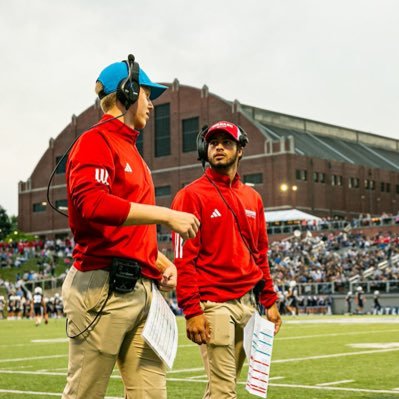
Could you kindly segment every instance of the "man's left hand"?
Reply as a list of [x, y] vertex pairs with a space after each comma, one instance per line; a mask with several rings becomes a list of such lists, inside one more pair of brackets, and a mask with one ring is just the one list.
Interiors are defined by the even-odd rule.
[[275, 328], [274, 332], [275, 336], [279, 331], [282, 324], [282, 320], [276, 303], [274, 303], [271, 307], [265, 310], [267, 319], [275, 324]]
[[156, 262], [156, 266], [161, 273], [162, 273], [162, 277], [159, 283], [159, 289], [162, 291], [169, 291], [173, 290], [176, 286], [177, 282], [177, 271], [175, 266], [162, 252], [158, 251], [158, 256]]
[[159, 284], [159, 286], [160, 290], [165, 291], [169, 291], [173, 290], [176, 286], [177, 282], [177, 272], [176, 268], [174, 264], [169, 264], [162, 273], [162, 278]]

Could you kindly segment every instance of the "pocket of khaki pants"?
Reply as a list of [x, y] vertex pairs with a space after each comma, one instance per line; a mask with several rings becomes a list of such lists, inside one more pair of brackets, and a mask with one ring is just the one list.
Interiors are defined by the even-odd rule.
[[207, 313], [206, 316], [210, 324], [211, 331], [211, 335], [209, 343], [216, 346], [229, 346], [231, 338], [230, 335], [231, 334], [230, 315], [227, 313], [213, 313], [209, 315]]
[[65, 307], [67, 307], [69, 303], [69, 299], [71, 290], [71, 286], [73, 283], [74, 278], [76, 274], [77, 270], [76, 268], [72, 266], [69, 270], [64, 280], [62, 285], [61, 294], [64, 304], [64, 310], [66, 311]]
[[89, 275], [84, 280], [84, 286], [82, 292], [85, 292], [84, 297], [84, 303], [87, 311], [98, 311], [107, 297], [109, 288], [109, 272], [102, 270], [94, 270], [96, 271], [85, 272], [84, 274], [88, 273]]

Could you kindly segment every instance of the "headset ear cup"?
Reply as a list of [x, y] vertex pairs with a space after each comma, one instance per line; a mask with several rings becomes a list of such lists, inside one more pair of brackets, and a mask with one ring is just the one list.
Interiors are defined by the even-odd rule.
[[118, 86], [116, 94], [117, 98], [124, 106], [127, 109], [137, 101], [139, 95], [140, 87], [138, 83], [134, 81], [129, 82], [129, 80], [125, 78], [119, 86]]
[[245, 147], [249, 142], [249, 139], [247, 134], [244, 129], [240, 126], [238, 126], [238, 127], [240, 131], [239, 143], [241, 147]]
[[208, 146], [205, 139], [205, 135], [208, 129], [208, 125], [205, 125], [197, 135], [196, 141], [197, 147], [198, 156], [198, 160], [202, 162], [203, 166], [207, 160], [207, 152]]
[[202, 134], [202, 132], [199, 132], [197, 136], [197, 142], [198, 160], [201, 161], [207, 161], [207, 147], [206, 143]]
[[128, 98], [125, 93], [125, 91], [123, 88], [126, 84], [126, 80], [123, 80], [118, 86], [116, 93], [117, 100], [121, 102], [126, 109], [128, 109], [129, 108], [131, 104]]
[[133, 56], [129, 55], [127, 63], [128, 67], [128, 74], [127, 78], [122, 80], [119, 84], [117, 88], [116, 95], [117, 99], [123, 104], [126, 110], [138, 100], [140, 90], [139, 77], [139, 64], [135, 62]]

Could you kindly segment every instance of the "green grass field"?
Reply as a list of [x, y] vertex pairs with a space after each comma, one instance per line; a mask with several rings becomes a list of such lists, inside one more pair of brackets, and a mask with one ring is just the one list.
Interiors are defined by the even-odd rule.
[[[371, 398], [378, 399], [399, 398], [399, 317], [367, 316], [338, 317], [338, 316], [314, 318], [304, 317], [285, 318], [283, 328], [275, 340], [271, 370], [271, 377], [268, 395], [268, 399], [286, 399]], [[59, 397], [64, 387], [67, 363], [67, 347], [64, 319], [57, 319], [36, 328], [32, 320], [0, 320], [0, 398], [15, 399], [30, 399]], [[173, 399], [201, 399], [206, 379], [197, 347], [185, 338], [184, 320], [178, 317], [179, 333], [179, 349], [173, 370], [168, 373], [168, 398]], [[110, 381], [107, 398], [123, 398], [123, 387], [116, 369]], [[238, 388], [238, 398], [256, 398], [245, 391], [247, 367], [245, 364]]]

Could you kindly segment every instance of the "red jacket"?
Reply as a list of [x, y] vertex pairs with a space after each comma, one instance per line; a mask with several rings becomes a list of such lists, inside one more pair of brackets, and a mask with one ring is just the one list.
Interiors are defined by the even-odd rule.
[[[177, 295], [178, 302], [187, 318], [203, 313], [200, 306], [200, 301], [223, 302], [241, 297], [253, 288], [259, 280], [264, 279], [265, 285], [260, 299], [264, 306], [269, 307], [277, 300], [270, 274], [267, 256], [268, 244], [262, 199], [254, 189], [243, 184], [237, 174], [231, 185], [228, 177], [219, 174], [208, 168], [204, 175], [178, 192], [172, 204], [172, 209], [194, 213], [201, 222], [200, 230], [195, 238], [186, 241], [183, 246], [178, 234], [173, 234], [175, 254], [175, 262], [178, 272]], [[232, 210], [231, 211], [209, 179], [216, 185]], [[238, 226], [232, 211], [238, 219], [240, 230]], [[247, 244], [243, 242], [242, 234]]]
[[[82, 135], [75, 144], [68, 158], [66, 174], [68, 199], [69, 223], [76, 243], [73, 254], [75, 267], [82, 271], [105, 268], [109, 266], [113, 257], [118, 257], [134, 259], [141, 263], [143, 276], [159, 280], [160, 274], [155, 265], [158, 251], [156, 232], [156, 225], [121, 226], [129, 213], [131, 202], [154, 205], [155, 201], [154, 188], [150, 172], [135, 145], [139, 132], [132, 129], [120, 121], [115, 119], [92, 129]], [[101, 121], [112, 119], [111, 115], [104, 115]]]

